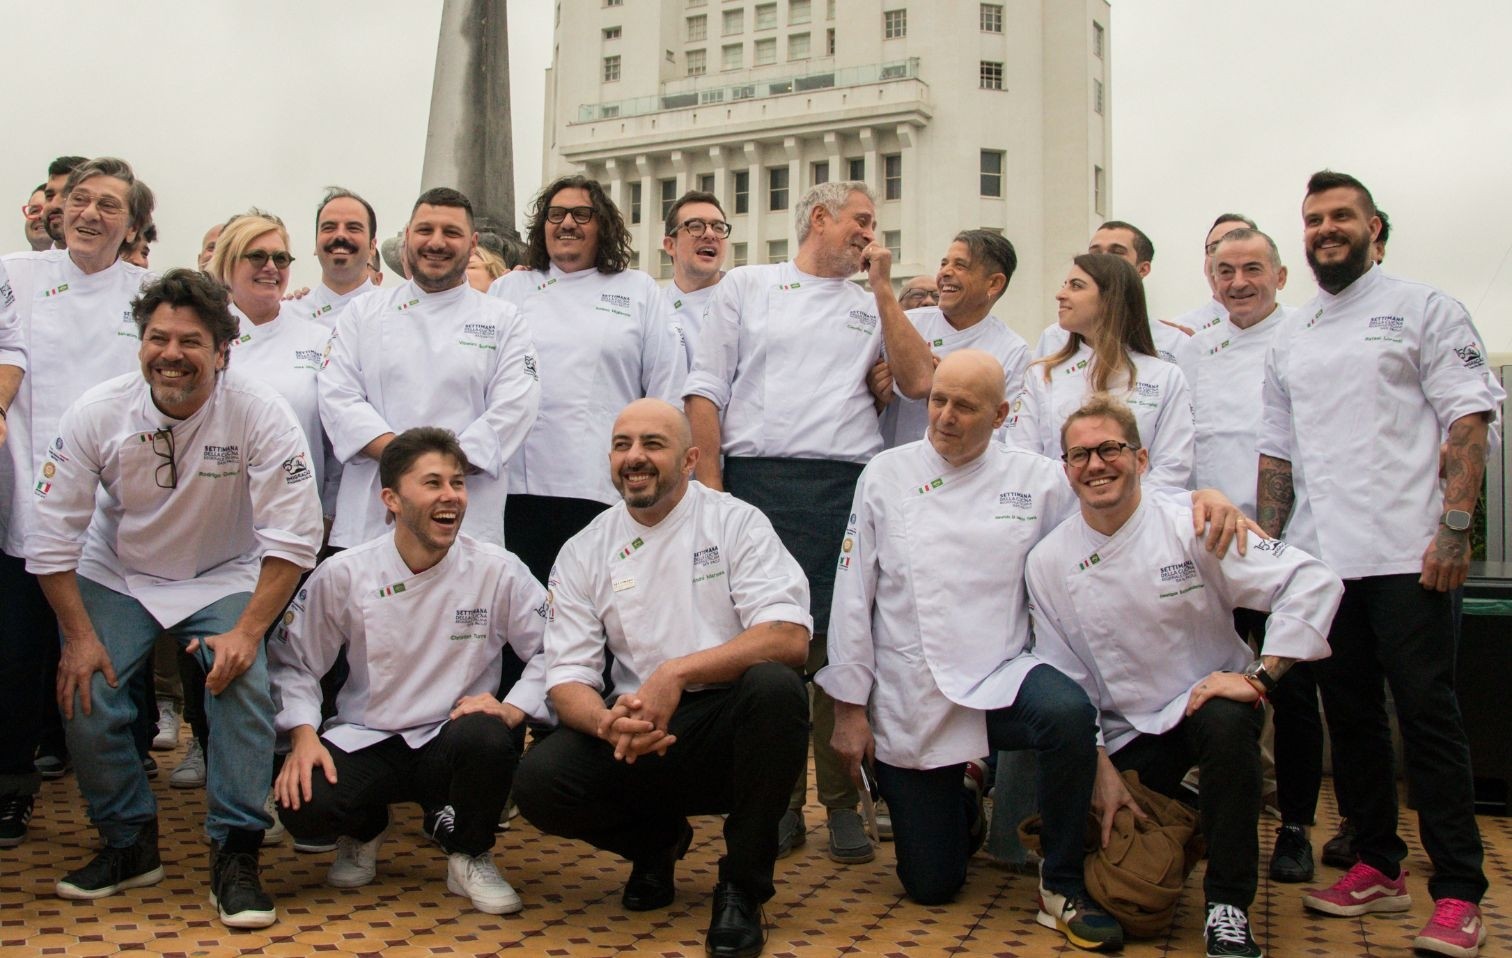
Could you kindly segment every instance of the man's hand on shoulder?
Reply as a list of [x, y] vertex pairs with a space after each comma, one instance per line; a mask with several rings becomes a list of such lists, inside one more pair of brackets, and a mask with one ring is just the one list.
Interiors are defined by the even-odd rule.
[[1205, 548], [1220, 559], [1226, 555], [1229, 545], [1234, 544], [1239, 555], [1245, 555], [1247, 550], [1247, 534], [1251, 531], [1265, 539], [1263, 531], [1230, 500], [1216, 489], [1200, 489], [1191, 494], [1194, 532], [1204, 539]]

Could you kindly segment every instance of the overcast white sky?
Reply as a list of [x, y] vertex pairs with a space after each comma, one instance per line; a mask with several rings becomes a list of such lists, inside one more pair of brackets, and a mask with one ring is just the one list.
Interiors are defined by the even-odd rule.
[[[1314, 291], [1300, 248], [1300, 198], [1307, 175], [1324, 165], [1359, 175], [1393, 217], [1390, 271], [1441, 286], [1469, 305], [1493, 352], [1512, 353], [1512, 196], [1507, 174], [1512, 148], [1512, 87], [1502, 66], [1512, 26], [1512, 4], [1487, 0], [1333, 0], [1272, 0], [1264, 5], [1211, 0], [1112, 0], [1113, 215], [1146, 228], [1159, 250], [1148, 286], [1154, 311], [1169, 316], [1195, 305], [1208, 295], [1200, 274], [1202, 237], [1216, 212], [1247, 212], [1276, 237], [1293, 275], [1282, 300], [1300, 304]], [[418, 191], [440, 6], [436, 0], [371, 0], [362, 4], [274, 0], [242, 5], [175, 0], [130, 4], [0, 0], [0, 89], [6, 90], [0, 197], [9, 197], [11, 224], [0, 213], [0, 249], [23, 248], [19, 209], [55, 154], [124, 155], [158, 192], [156, 268], [190, 262], [206, 226], [252, 204], [272, 210], [289, 221], [296, 255], [295, 283], [315, 281], [312, 216], [322, 187], [335, 182], [363, 193], [378, 207], [380, 235], [397, 230]], [[521, 209], [540, 182], [542, 76], [550, 51], [551, 0], [510, 0], [517, 207]], [[922, 13], [940, 0], [914, 0]]]

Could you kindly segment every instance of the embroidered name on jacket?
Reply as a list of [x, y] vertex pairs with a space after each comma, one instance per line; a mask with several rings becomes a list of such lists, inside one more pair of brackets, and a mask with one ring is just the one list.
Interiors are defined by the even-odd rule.
[[1196, 577], [1197, 573], [1194, 561], [1186, 560], [1182, 562], [1162, 566], [1159, 571], [1161, 583], [1178, 583], [1188, 581]]

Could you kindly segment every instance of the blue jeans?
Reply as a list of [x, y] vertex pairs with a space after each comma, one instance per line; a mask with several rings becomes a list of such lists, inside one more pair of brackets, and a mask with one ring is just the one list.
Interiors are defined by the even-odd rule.
[[[88, 616], [115, 669], [118, 685], [112, 689], [100, 672], [91, 679], [92, 712], [86, 716], [76, 698], [73, 719], [66, 721], [66, 731], [80, 789], [87, 802], [91, 819], [109, 846], [124, 847], [133, 843], [142, 827], [156, 818], [156, 804], [133, 740], [132, 727], [139, 709], [131, 694], [131, 679], [139, 670], [151, 668], [151, 652], [162, 627], [138, 601], [80, 576], [77, 583]], [[261, 831], [272, 825], [263, 805], [270, 789], [274, 741], [272, 700], [269, 686], [265, 650], [259, 647], [255, 662], [220, 694], [207, 697], [205, 705], [210, 722], [211, 745], [207, 770], [207, 832], [212, 841], [223, 844], [229, 830]], [[166, 629], [183, 647], [194, 639], [221, 634], [231, 629], [251, 598], [248, 592], [224, 597]], [[202, 643], [193, 655], [207, 671], [213, 667], [214, 652]]]
[[[1042, 818], [1043, 886], [1056, 893], [1070, 895], [1083, 891], [1084, 834], [1096, 775], [1096, 713], [1084, 691], [1075, 682], [1045, 663], [1029, 671], [1013, 705], [986, 713], [989, 747], [996, 750], [1034, 749], [1039, 760], [1038, 805]], [[927, 770], [904, 769], [876, 762], [879, 787], [888, 804], [893, 823], [898, 874], [910, 899], [921, 904], [939, 904], [950, 900], [965, 881], [975, 803], [966, 801], [962, 784], [963, 764]]]

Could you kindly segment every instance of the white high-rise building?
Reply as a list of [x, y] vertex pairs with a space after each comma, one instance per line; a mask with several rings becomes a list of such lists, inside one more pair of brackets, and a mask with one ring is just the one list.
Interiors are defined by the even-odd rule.
[[895, 280], [934, 271], [953, 234], [964, 228], [1000, 229], [1018, 249], [1019, 268], [997, 312], [1032, 343], [1054, 315], [1052, 300], [1071, 260], [1109, 209], [1111, 115], [1109, 6], [1106, 0], [1011, 0], [993, 3], [958, 0], [558, 0], [555, 11], [553, 65], [547, 76], [543, 167], [546, 177], [577, 171], [603, 181], [631, 223], [641, 267], [665, 280], [671, 273], [660, 249], [664, 212], [683, 191], [702, 188], [718, 195], [732, 224], [731, 265], [786, 260], [796, 251], [791, 208], [806, 187], [830, 179], [864, 179], [879, 196], [879, 239], [895, 251]]

